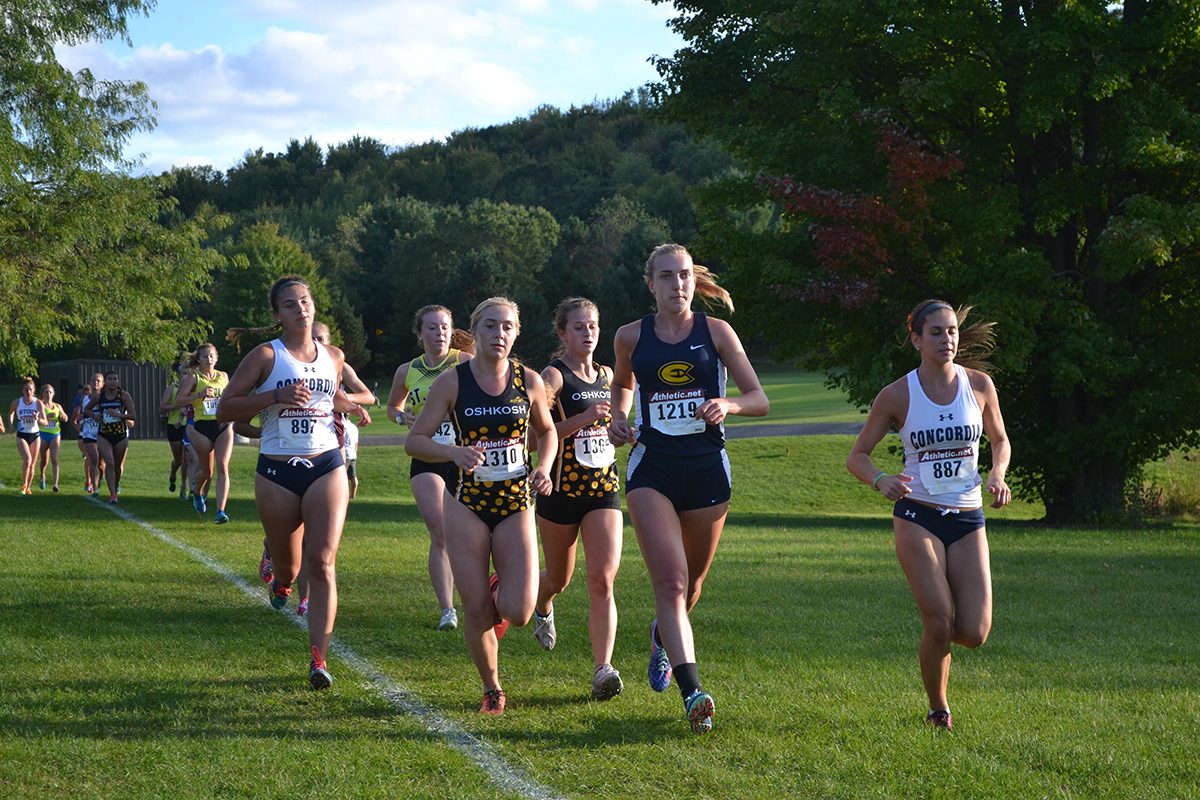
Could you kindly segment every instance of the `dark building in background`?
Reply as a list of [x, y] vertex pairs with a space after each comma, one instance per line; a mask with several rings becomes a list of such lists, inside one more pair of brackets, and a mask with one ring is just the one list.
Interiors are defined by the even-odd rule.
[[[169, 380], [169, 370], [152, 364], [140, 364], [126, 360], [79, 359], [75, 360], [41, 363], [39, 387], [48, 383], [54, 387], [57, 400], [69, 413], [76, 397], [78, 385], [88, 383], [94, 373], [114, 371], [119, 375], [121, 387], [131, 395], [137, 418], [136, 425], [128, 432], [131, 438], [144, 439], [165, 438], [165, 429], [157, 407]], [[69, 425], [64, 425], [63, 438], [78, 439], [78, 432]]]

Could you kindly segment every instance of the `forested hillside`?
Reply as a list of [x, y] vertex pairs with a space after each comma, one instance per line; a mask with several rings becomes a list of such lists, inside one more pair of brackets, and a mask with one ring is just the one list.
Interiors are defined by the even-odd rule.
[[[521, 356], [540, 364], [557, 344], [550, 330], [550, 312], [562, 297], [581, 293], [597, 301], [608, 330], [648, 309], [649, 299], [639, 275], [651, 246], [666, 240], [689, 241], [697, 233], [688, 188], [734, 169], [730, 157], [714, 145], [696, 140], [680, 126], [657, 121], [646, 102], [631, 93], [618, 100], [563, 111], [548, 106], [507, 124], [458, 132], [447, 140], [394, 149], [364, 136], [326, 147], [311, 139], [292, 141], [283, 153], [251, 152], [225, 173], [203, 166], [173, 170], [176, 212], [182, 220], [200, 212], [225, 223], [211, 226], [209, 244], [225, 257], [213, 276], [209, 297], [192, 311], [213, 324], [212, 340], [220, 342], [228, 326], [269, 324], [264, 292], [277, 275], [295, 272], [312, 277], [329, 304], [321, 313], [333, 324], [352, 363], [375, 372], [388, 370], [415, 353], [411, 322], [414, 310], [428, 303], [445, 303], [462, 326], [475, 303], [492, 294], [507, 294], [520, 304], [525, 325], [517, 350]], [[605, 359], [611, 344], [607, 337], [598, 355]]]

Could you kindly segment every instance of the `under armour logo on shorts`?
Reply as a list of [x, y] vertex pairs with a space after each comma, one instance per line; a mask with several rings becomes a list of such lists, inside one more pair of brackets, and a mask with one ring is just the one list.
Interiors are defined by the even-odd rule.
[[909, 518], [916, 519], [917, 515], [915, 511], [907, 510], [903, 513]]

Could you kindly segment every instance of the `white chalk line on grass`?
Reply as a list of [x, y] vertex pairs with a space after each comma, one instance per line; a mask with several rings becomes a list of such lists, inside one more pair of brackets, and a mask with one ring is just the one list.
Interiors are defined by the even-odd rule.
[[[528, 778], [521, 769], [505, 760], [489, 743], [471, 734], [456, 723], [440, 714], [417, 695], [393, 679], [334, 637], [329, 647], [342, 661], [365, 678], [371, 687], [396, 709], [419, 720], [428, 732], [444, 740], [483, 770], [500, 789], [534, 800], [558, 800], [559, 796], [550, 789]], [[206, 553], [174, 538], [170, 534], [116, 505], [108, 505], [109, 510], [121, 518], [142, 528], [166, 544], [187, 554], [217, 574], [248, 597], [271, 608], [269, 601], [261, 586], [253, 585]], [[283, 613], [284, 617], [307, 633], [307, 620], [293, 613]], [[102, 501], [90, 497], [91, 502], [104, 505]]]

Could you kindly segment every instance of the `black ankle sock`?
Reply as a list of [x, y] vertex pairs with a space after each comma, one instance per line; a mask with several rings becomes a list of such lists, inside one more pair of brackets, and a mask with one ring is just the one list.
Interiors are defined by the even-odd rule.
[[685, 663], [673, 667], [673, 673], [682, 697], [686, 700], [693, 691], [700, 688], [700, 681], [698, 675], [698, 665], [695, 663]]

